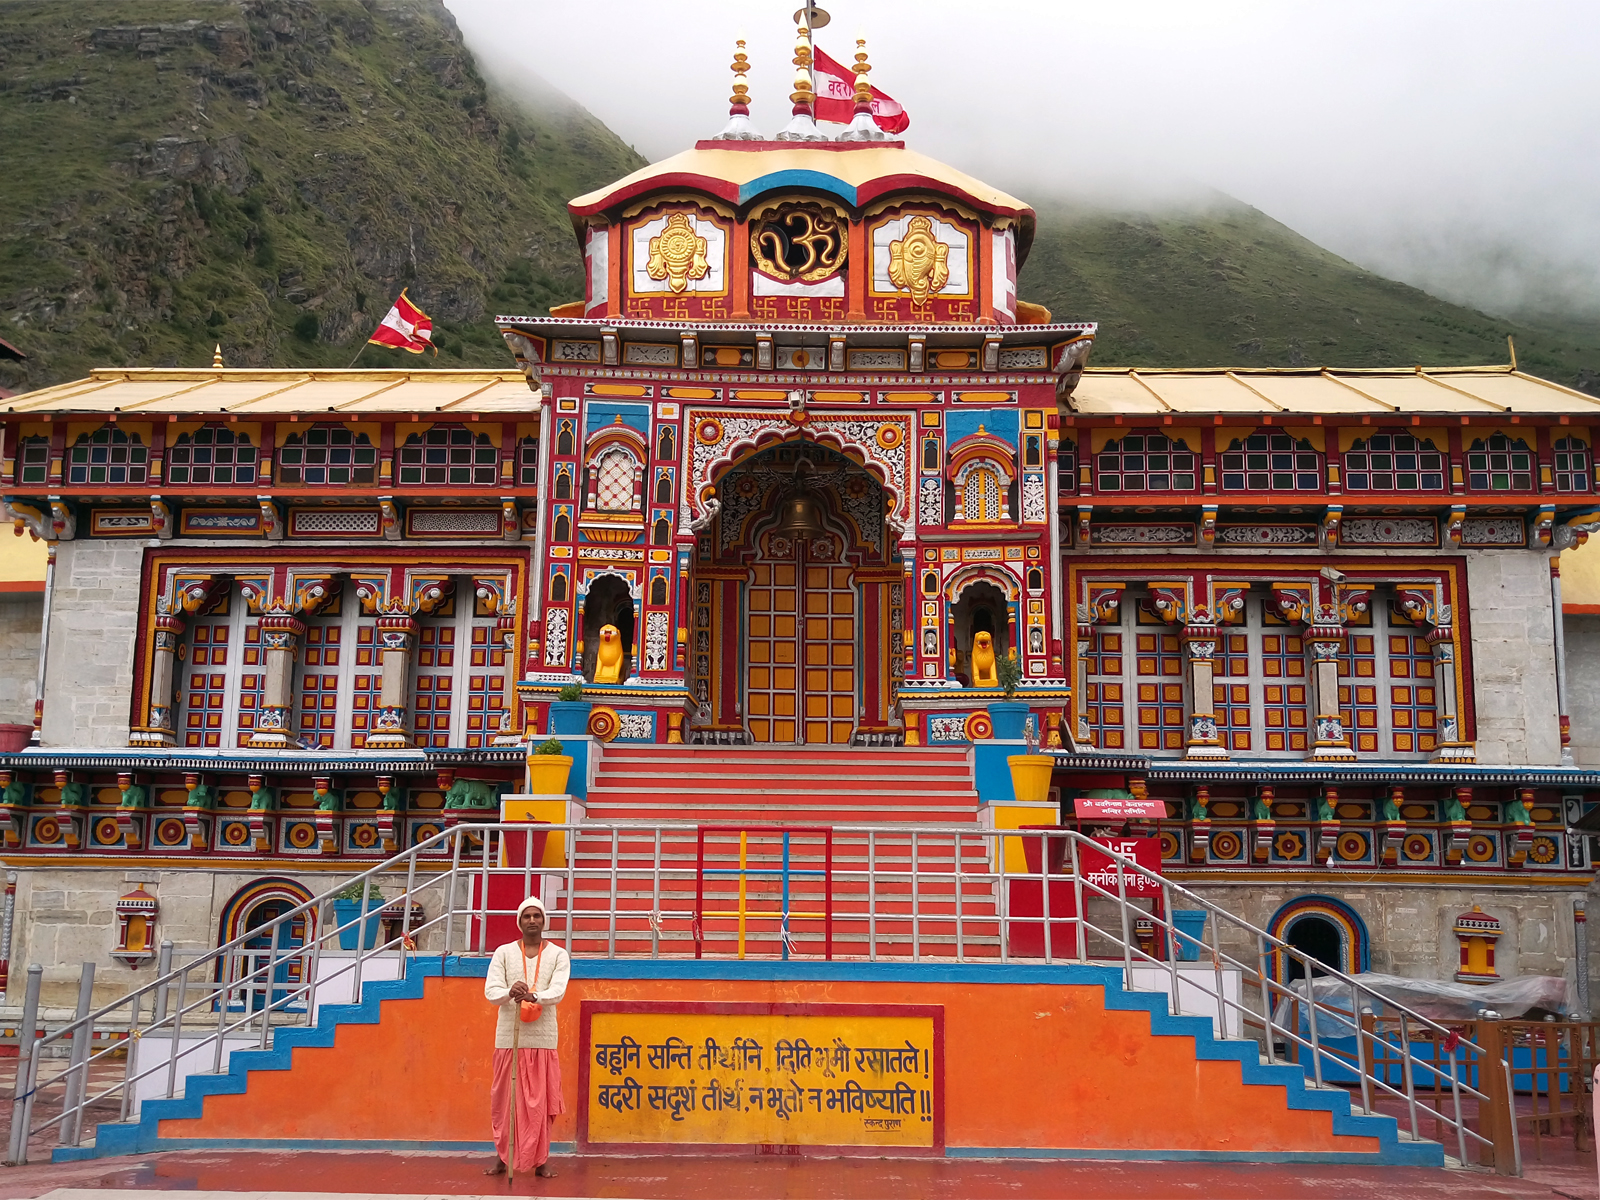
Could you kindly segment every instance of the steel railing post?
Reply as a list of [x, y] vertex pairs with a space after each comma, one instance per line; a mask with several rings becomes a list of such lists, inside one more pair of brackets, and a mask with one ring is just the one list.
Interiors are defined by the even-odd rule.
[[37, 1033], [39, 998], [43, 968], [39, 963], [28, 966], [22, 1020], [19, 1029], [19, 1059], [12, 1108], [10, 1137], [7, 1161], [14, 1164], [24, 1162], [23, 1149], [27, 1136], [28, 1083], [29, 1065], [33, 1055]]
[[1010, 911], [1010, 892], [1006, 859], [1006, 839], [996, 831], [989, 831], [989, 846], [998, 869], [997, 885], [999, 893], [997, 908], [999, 915], [1000, 961], [1005, 963], [1010, 961], [1009, 945], [1012, 917]]
[[608, 944], [607, 959], [616, 958], [616, 942], [619, 877], [619, 863], [620, 831], [617, 826], [613, 826], [611, 832], [610, 892], [608, 906]]
[[958, 831], [953, 836], [953, 868], [955, 899], [956, 957], [958, 962], [965, 962], [964, 929], [964, 886], [962, 876], [963, 846], [962, 834]]
[[323, 901], [307, 914], [308, 923], [314, 928], [308, 972], [309, 977], [306, 998], [306, 1022], [309, 1027], [314, 1027], [317, 1021], [316, 998], [320, 983], [321, 957], [322, 944], [330, 934], [326, 927], [327, 917], [327, 902]]
[[651, 927], [651, 958], [660, 958], [661, 891], [662, 831], [658, 826], [654, 832], [654, 854], [652, 876]]
[[[1175, 923], [1171, 918], [1170, 890], [1167, 885], [1161, 884], [1162, 920], [1162, 931], [1167, 948], [1167, 957], [1173, 997], [1173, 1016], [1182, 1016], [1180, 986], [1180, 976], [1178, 968], [1178, 949]], [[1221, 1014], [1219, 998], [1219, 1018]]]
[[1220, 921], [1213, 919], [1209, 921], [1211, 928], [1211, 951], [1213, 963], [1215, 984], [1218, 999], [1219, 1037], [1226, 1038], [1231, 1036], [1228, 1030], [1227, 1009], [1224, 999], [1225, 983], [1220, 944]]
[[919, 901], [920, 885], [919, 840], [917, 831], [913, 830], [910, 837], [911, 899], [912, 904], [911, 913], [913, 962], [920, 962], [920, 910]]
[[1403, 1077], [1410, 1118], [1411, 1131], [1413, 1139], [1420, 1140], [1414, 1079], [1414, 1069], [1406, 1014], [1402, 1011], [1399, 1015], [1401, 1041]]
[[[1296, 956], [1302, 959], [1305, 972], [1304, 979], [1306, 984], [1307, 1010], [1315, 1084], [1319, 1088], [1324, 1086], [1321, 1052], [1317, 1015], [1317, 1003], [1314, 996], [1311, 960], [1307, 957], [1296, 952]], [[1352, 1014], [1356, 1019], [1357, 1028], [1359, 1032], [1359, 1014]], [[1298, 1037], [1298, 1027], [1294, 1032]]]
[[1118, 885], [1118, 900], [1121, 917], [1122, 945], [1125, 971], [1124, 986], [1127, 991], [1135, 990], [1132, 975], [1132, 937], [1128, 904], [1126, 893], [1126, 875], [1123, 868], [1124, 864], [1118, 859], [1112, 856], [1111, 861], [1116, 872]]
[[92, 1036], [92, 1023], [88, 1019], [91, 1011], [95, 963], [86, 961], [82, 966], [70, 1053], [71, 1057], [64, 1095], [60, 1136], [61, 1145], [78, 1146], [81, 1134], [83, 1097], [87, 1094], [85, 1061]]
[[1357, 1051], [1357, 1067], [1360, 1083], [1362, 1110], [1369, 1115], [1373, 1112], [1372, 1082], [1375, 1071], [1375, 1050], [1376, 1038], [1366, 1028], [1366, 1017], [1372, 1014], [1370, 1010], [1361, 1010], [1357, 997], [1352, 993], [1352, 1006], [1355, 1010], [1355, 1031]]
[[193, 964], [182, 970], [179, 976], [179, 988], [169, 1056], [166, 1096], [169, 1100], [175, 1095], [177, 1061], [180, 1054], [180, 1042], [186, 1006], [186, 995], [188, 976]]
[[462, 840], [459, 827], [451, 832], [453, 845], [451, 855], [451, 863], [448, 873], [448, 889], [446, 901], [446, 916], [442, 957], [448, 957], [452, 952], [455, 917], [458, 902], [459, 880]]
[[877, 904], [876, 831], [869, 829], [867, 836], [867, 878], [866, 882], [868, 903], [868, 961], [877, 961], [876, 919]]
[[1088, 959], [1085, 902], [1078, 843], [1075, 838], [1069, 840], [1074, 893], [1074, 910], [1076, 933], [1077, 960], [1085, 963]]
[[[167, 1013], [170, 983], [162, 985], [156, 989], [153, 1005], [152, 1025], [158, 1025], [165, 1021]], [[157, 978], [164, 978], [171, 973], [174, 946], [172, 940], [163, 940], [160, 945], [157, 969]]]
[[1042, 896], [1043, 944], [1045, 961], [1048, 966], [1052, 963], [1051, 895], [1050, 846], [1048, 835], [1040, 832]]
[[1262, 1010], [1267, 1060], [1269, 1064], [1276, 1062], [1274, 1028], [1272, 987], [1268, 970], [1264, 935], [1257, 936], [1257, 981], [1262, 1000]]

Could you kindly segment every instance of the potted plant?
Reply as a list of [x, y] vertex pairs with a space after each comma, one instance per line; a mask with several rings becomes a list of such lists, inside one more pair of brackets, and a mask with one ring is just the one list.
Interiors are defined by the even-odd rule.
[[360, 942], [360, 949], [371, 949], [376, 945], [379, 929], [379, 913], [385, 903], [375, 883], [367, 880], [351, 882], [334, 895], [335, 922], [339, 929], [340, 949], [355, 950]]
[[1029, 704], [1014, 700], [1022, 677], [1021, 666], [1014, 651], [996, 659], [996, 677], [1005, 699], [988, 704], [987, 710], [994, 726], [994, 737], [998, 740], [1019, 741], [1023, 739], [1026, 722], [1029, 712]]
[[583, 688], [581, 684], [569, 684], [560, 689], [557, 700], [550, 702], [547, 734], [554, 736], [580, 736], [586, 734], [589, 716], [594, 704], [583, 700]]
[[562, 795], [566, 793], [568, 777], [574, 761], [573, 757], [563, 754], [563, 744], [558, 740], [551, 737], [535, 748], [527, 757], [528, 791], [534, 795]]

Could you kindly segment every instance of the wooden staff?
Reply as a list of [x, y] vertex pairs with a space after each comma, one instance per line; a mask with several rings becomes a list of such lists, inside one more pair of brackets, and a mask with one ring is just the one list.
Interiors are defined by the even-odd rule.
[[513, 1055], [511, 1067], [511, 1101], [509, 1119], [508, 1182], [514, 1185], [516, 1151], [517, 1147], [516, 1134], [516, 1114], [518, 1103], [518, 1069], [520, 1020], [520, 1002], [518, 1002], [513, 1027]]

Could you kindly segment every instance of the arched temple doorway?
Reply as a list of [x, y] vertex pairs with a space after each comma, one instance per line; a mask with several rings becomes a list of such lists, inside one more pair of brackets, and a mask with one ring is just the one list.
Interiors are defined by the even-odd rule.
[[[1347, 974], [1357, 974], [1370, 968], [1370, 949], [1366, 927], [1359, 915], [1347, 904], [1331, 897], [1309, 894], [1280, 907], [1268, 924], [1268, 932], [1316, 962]], [[1278, 981], [1287, 983], [1304, 977], [1306, 969], [1302, 960], [1282, 952], [1276, 952], [1274, 968]]]
[[695, 740], [844, 746], [862, 738], [887, 737], [893, 677], [901, 657], [891, 650], [890, 615], [904, 601], [901, 568], [890, 564], [886, 492], [873, 475], [847, 454], [799, 437], [755, 452], [727, 470], [717, 483], [718, 515], [701, 535], [693, 585], [696, 658], [692, 674], [699, 704]]

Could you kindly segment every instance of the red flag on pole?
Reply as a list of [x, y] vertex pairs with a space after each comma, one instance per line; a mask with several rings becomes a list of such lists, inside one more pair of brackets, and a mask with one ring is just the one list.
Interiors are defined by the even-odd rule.
[[[851, 70], [837, 62], [818, 47], [813, 50], [816, 80], [815, 116], [817, 120], [849, 125], [854, 116], [855, 76]], [[909, 126], [909, 117], [899, 103], [876, 87], [872, 87], [871, 111], [874, 122], [887, 133], [899, 134]]]
[[402, 349], [419, 354], [430, 348], [437, 355], [437, 349], [431, 342], [432, 320], [409, 300], [404, 289], [401, 294], [367, 342]]

